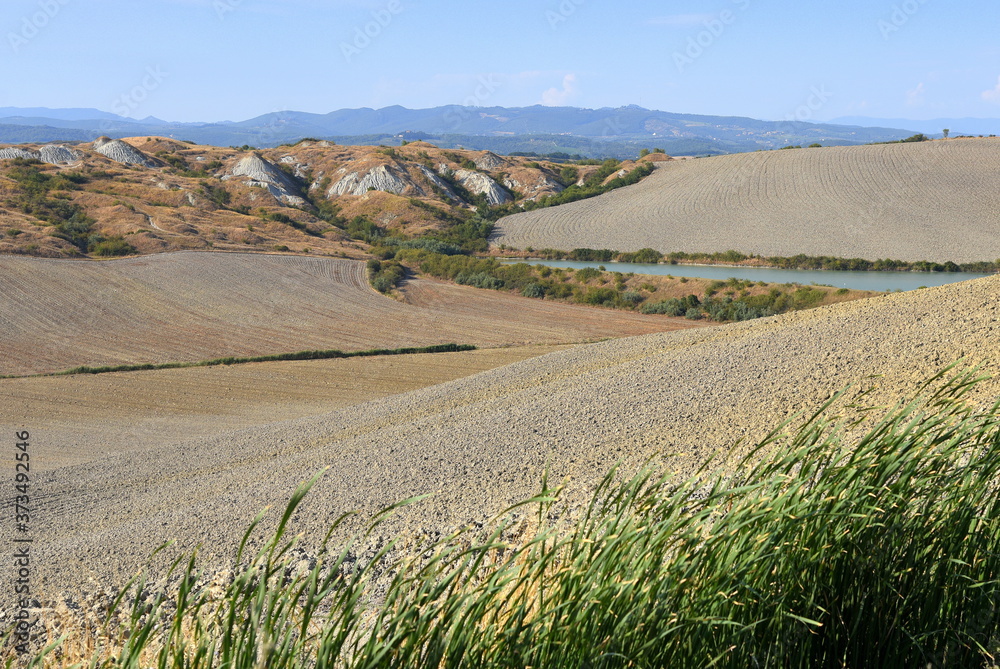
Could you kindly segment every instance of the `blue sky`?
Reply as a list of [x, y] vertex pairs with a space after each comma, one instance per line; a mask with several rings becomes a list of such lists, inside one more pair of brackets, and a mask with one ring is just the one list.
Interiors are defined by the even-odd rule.
[[414, 108], [451, 104], [518, 106], [540, 104], [600, 107], [630, 104], [676, 112], [822, 121], [848, 115], [926, 119], [941, 117], [1000, 117], [1000, 6], [988, 0], [841, 0], [834, 2], [775, 0], [652, 1], [566, 0], [157, 0], [4, 0], [0, 9], [0, 106], [94, 107], [138, 118], [150, 116], [179, 121], [241, 120], [272, 111], [294, 110], [324, 113], [341, 108], [399, 105]]

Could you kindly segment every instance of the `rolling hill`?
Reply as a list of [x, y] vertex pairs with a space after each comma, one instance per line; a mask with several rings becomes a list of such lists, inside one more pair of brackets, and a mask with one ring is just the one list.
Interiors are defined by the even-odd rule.
[[104, 262], [50, 260], [0, 255], [0, 289], [4, 307], [0, 317], [0, 374], [13, 375], [59, 371], [82, 365], [93, 366], [199, 360], [322, 349], [359, 350], [457, 343], [491, 347], [538, 343], [564, 343], [691, 327], [692, 321], [622, 312], [608, 312], [415, 278], [404, 289], [404, 303], [379, 294], [368, 285], [363, 261], [257, 254], [183, 252]]
[[[478, 206], [518, 205], [563, 191], [567, 184], [558, 164], [478, 151], [448, 151], [417, 141], [404, 147], [340, 146], [324, 141], [306, 141], [265, 151], [189, 144], [151, 135], [120, 140], [106, 137], [83, 144], [31, 144], [0, 147], [0, 252], [60, 258], [92, 254], [103, 238], [122, 238], [109, 254], [187, 250], [289, 251], [361, 257], [361, 246], [354, 241], [394, 230], [408, 236], [460, 226], [475, 217]], [[581, 165], [576, 171], [581, 180], [598, 170], [597, 165]], [[620, 169], [633, 169], [635, 162], [624, 162]]]
[[[123, 583], [165, 539], [178, 538], [177, 550], [203, 543], [200, 558], [209, 571], [226, 566], [248, 521], [266, 504], [280, 505], [296, 485], [324, 467], [330, 468], [292, 521], [307, 550], [342, 511], [358, 509], [362, 519], [383, 506], [415, 494], [434, 493], [433, 497], [401, 513], [381, 530], [382, 541], [402, 531], [404, 547], [420, 536], [436, 536], [457, 524], [481, 521], [536, 491], [545, 469], [553, 482], [571, 476], [571, 495], [587, 489], [618, 461], [631, 468], [655, 456], [669, 470], [685, 473], [711, 456], [737, 455], [795, 412], [811, 412], [847, 384], [854, 384], [842, 402], [844, 416], [853, 415], [847, 405], [867, 392], [863, 405], [890, 406], [947, 364], [963, 356], [992, 370], [999, 356], [1000, 277], [972, 282], [876, 298], [733, 325], [635, 337], [573, 348], [439, 385], [315, 416], [145, 447], [141, 433], [93, 446], [94, 454], [82, 463], [41, 472], [33, 481], [39, 491], [37, 557], [39, 583], [48, 594], [92, 582]], [[56, 456], [65, 445], [45, 437], [46, 427], [38, 425], [35, 461]], [[980, 387], [982, 393], [996, 394], [998, 382]]]
[[492, 242], [516, 248], [608, 248], [627, 252], [649, 247], [660, 251], [711, 252], [732, 250], [767, 256], [823, 256], [964, 262], [991, 261], [1000, 257], [1000, 139], [987, 138], [761, 152], [664, 163], [654, 174], [638, 184], [583, 202], [518, 214], [500, 220]]

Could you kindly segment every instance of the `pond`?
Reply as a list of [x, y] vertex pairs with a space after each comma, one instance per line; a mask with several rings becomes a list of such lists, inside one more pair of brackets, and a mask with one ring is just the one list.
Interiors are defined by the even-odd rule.
[[665, 275], [724, 280], [733, 277], [741, 279], [771, 283], [796, 283], [804, 285], [817, 284], [861, 290], [876, 291], [905, 291], [981, 278], [990, 275], [958, 272], [906, 272], [798, 270], [707, 265], [683, 265], [606, 262], [582, 262], [581, 261], [533, 260], [504, 260], [505, 265], [520, 262], [565, 268], [605, 267], [607, 271], [653, 275]]

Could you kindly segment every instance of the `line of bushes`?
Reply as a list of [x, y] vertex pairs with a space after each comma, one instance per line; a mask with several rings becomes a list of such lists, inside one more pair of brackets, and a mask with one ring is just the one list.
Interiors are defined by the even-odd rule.
[[[362, 351], [346, 352], [338, 350], [315, 350], [247, 357], [227, 357], [195, 362], [150, 363], [92, 367], [82, 366], [59, 372], [29, 376], [53, 376], [158, 370], [229, 365], [264, 362], [314, 360], [417, 354], [426, 354], [469, 351], [476, 350], [476, 346], [464, 344], [444, 344], [424, 347], [416, 347], [389, 349], [375, 349]], [[1, 378], [21, 378], [10, 375], [0, 377]]]
[[670, 263], [736, 264], [757, 260], [757, 264], [783, 269], [851, 271], [950, 272], [986, 273], [1000, 272], [1000, 260], [960, 263], [948, 262], [940, 263], [929, 261], [907, 261], [888, 259], [867, 260], [859, 258], [841, 258], [829, 256], [810, 256], [803, 254], [789, 257], [750, 255], [733, 250], [709, 253], [670, 252], [665, 254], [650, 248], [645, 248], [635, 252], [624, 252], [608, 249], [579, 248], [568, 251], [547, 248], [539, 250], [528, 250], [541, 258], [551, 260], [568, 260], [582, 262], [621, 262], [645, 264]]
[[725, 282], [713, 282], [706, 291], [705, 297], [701, 300], [695, 295], [642, 304], [640, 311], [645, 314], [661, 314], [678, 317], [682, 316], [692, 320], [700, 320], [705, 319], [718, 322], [736, 322], [771, 316], [787, 312], [813, 308], [821, 304], [827, 293], [814, 287], [800, 286], [787, 291], [774, 287], [767, 294], [714, 297], [715, 290], [714, 286]]

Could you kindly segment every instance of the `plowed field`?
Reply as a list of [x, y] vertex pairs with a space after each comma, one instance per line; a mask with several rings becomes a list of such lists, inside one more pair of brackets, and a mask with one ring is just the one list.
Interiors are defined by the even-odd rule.
[[554, 344], [642, 334], [693, 326], [690, 321], [573, 306], [415, 279], [406, 290], [414, 296], [412, 305], [388, 298], [368, 287], [363, 261], [274, 255], [184, 252], [105, 262], [50, 260], [0, 255], [0, 374], [24, 374], [57, 371], [81, 365], [89, 366], [201, 360], [227, 356], [245, 356], [313, 349], [357, 350], [433, 345], [453, 342], [488, 347], [530, 344]]
[[405, 355], [308, 361], [284, 361], [225, 366], [101, 374], [21, 378], [0, 380], [0, 432], [10, 434], [29, 428], [46, 446], [43, 456], [32, 460], [32, 471], [43, 471], [102, 459], [112, 452], [117, 457], [129, 452], [153, 449], [205, 436], [326, 413], [338, 409], [445, 382], [559, 350], [564, 346], [525, 346], [451, 353]]
[[960, 139], [918, 143], [771, 151], [662, 163], [655, 173], [638, 184], [592, 199], [502, 218], [493, 241], [517, 248], [606, 248], [629, 252], [648, 247], [661, 251], [712, 252], [731, 250], [768, 256], [821, 255], [848, 257], [964, 262], [991, 261], [1000, 257], [1000, 139]]

